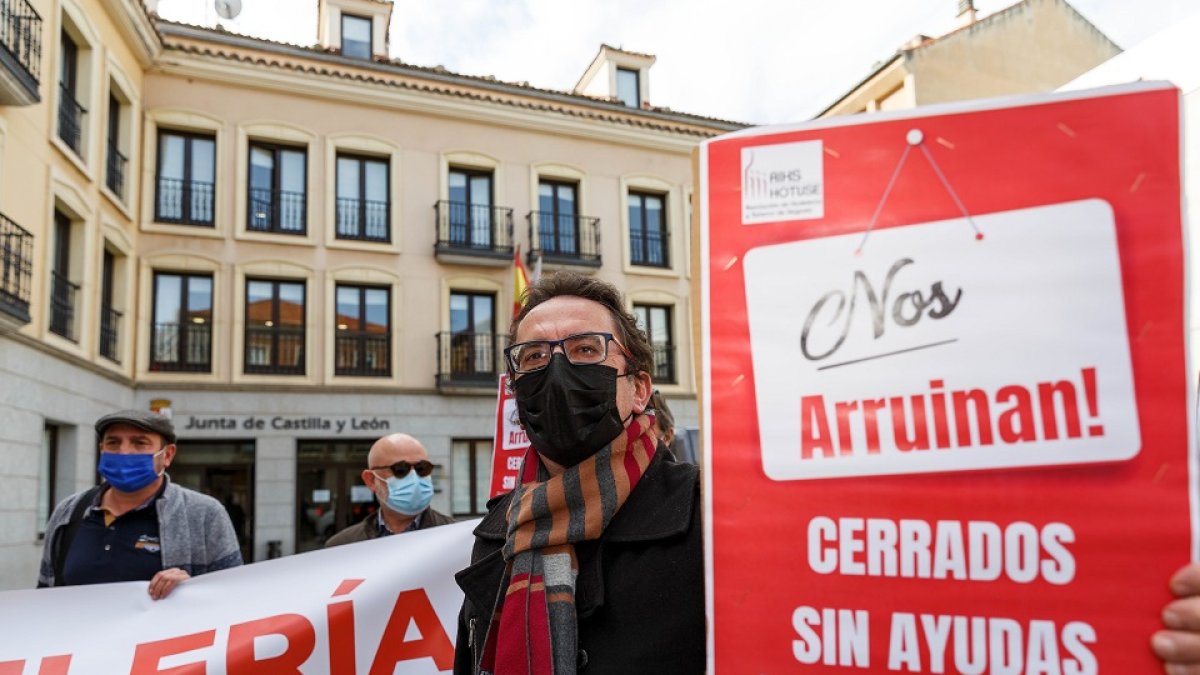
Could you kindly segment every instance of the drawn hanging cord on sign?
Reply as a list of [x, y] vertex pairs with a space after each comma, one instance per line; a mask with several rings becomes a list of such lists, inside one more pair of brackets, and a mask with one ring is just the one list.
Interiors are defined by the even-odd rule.
[[917, 147], [921, 150], [940, 181], [974, 231], [977, 240], [983, 240], [983, 234], [924, 143], [924, 133], [918, 129], [911, 129], [906, 135], [906, 146], [889, 181], [858, 246], [855, 251], [855, 255], [859, 255], [864, 247], [871, 232], [876, 224], [881, 213], [912, 148]]

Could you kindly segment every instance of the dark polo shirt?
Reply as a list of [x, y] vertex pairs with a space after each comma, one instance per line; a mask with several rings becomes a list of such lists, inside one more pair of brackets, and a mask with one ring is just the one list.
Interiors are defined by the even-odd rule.
[[114, 517], [100, 506], [102, 493], [97, 494], [95, 501], [85, 512], [65, 559], [62, 585], [81, 585], [127, 581], [148, 581], [163, 568], [156, 503], [163, 493], [161, 488], [152, 498], [140, 506], [118, 517]]

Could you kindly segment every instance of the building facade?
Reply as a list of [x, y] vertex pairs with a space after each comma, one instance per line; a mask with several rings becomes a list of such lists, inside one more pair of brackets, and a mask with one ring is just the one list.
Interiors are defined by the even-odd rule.
[[911, 108], [920, 105], [1025, 93], [1052, 91], [1121, 52], [1120, 48], [1064, 0], [1020, 0], [1006, 9], [978, 19], [973, 0], [959, 0], [958, 29], [940, 37], [916, 36], [876, 67], [869, 75], [821, 112], [818, 117]]
[[170, 408], [181, 437], [171, 479], [223, 499], [241, 536], [247, 561], [313, 549], [375, 505], [358, 479], [371, 441], [400, 430], [422, 439], [437, 466], [434, 508], [466, 518], [482, 512], [488, 486], [497, 384], [512, 308], [514, 255], [531, 268], [577, 270], [620, 286], [655, 346], [655, 380], [684, 428], [696, 424], [690, 241], [691, 151], [700, 140], [741, 126], [649, 106], [650, 56], [604, 46], [573, 91], [557, 92], [403, 64], [386, 58], [390, 1], [320, 0], [317, 47], [299, 47], [164, 21], [137, 0], [0, 0], [7, 36], [0, 38], [4, 103], [0, 115], [0, 447], [0, 587], [32, 586], [45, 518], [57, 500], [96, 481], [93, 420], [116, 407]]

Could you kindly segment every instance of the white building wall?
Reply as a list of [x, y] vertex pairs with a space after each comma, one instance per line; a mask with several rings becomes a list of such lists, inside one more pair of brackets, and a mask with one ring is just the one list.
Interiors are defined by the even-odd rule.
[[96, 453], [93, 424], [102, 414], [133, 405], [132, 389], [126, 385], [7, 337], [0, 337], [0, 590], [34, 587], [36, 582], [42, 542], [38, 505], [44, 499], [39, 490], [42, 467], [43, 434], [47, 422], [60, 427], [56, 494], [63, 498], [94, 484]]

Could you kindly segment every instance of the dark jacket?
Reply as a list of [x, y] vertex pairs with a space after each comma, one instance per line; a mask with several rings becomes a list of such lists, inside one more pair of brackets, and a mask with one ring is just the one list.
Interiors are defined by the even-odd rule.
[[[705, 616], [702, 532], [700, 520], [699, 477], [697, 466], [675, 463], [661, 447], [639, 483], [598, 540], [576, 544], [580, 568], [576, 584], [576, 606], [579, 628], [580, 670], [589, 673], [702, 673], [705, 668]], [[454, 672], [459, 675], [474, 674], [502, 582], [505, 564], [501, 554], [511, 493], [490, 502], [488, 513], [474, 532], [476, 539], [470, 566], [455, 576], [466, 597], [459, 617]]]
[[[377, 525], [378, 512], [372, 512], [361, 521], [348, 527], [329, 538], [325, 544], [325, 548], [368, 540], [380, 537]], [[442, 525], [452, 524], [456, 521], [451, 517], [436, 511], [431, 508], [426, 508], [421, 515], [421, 521], [416, 530], [426, 529]]]

